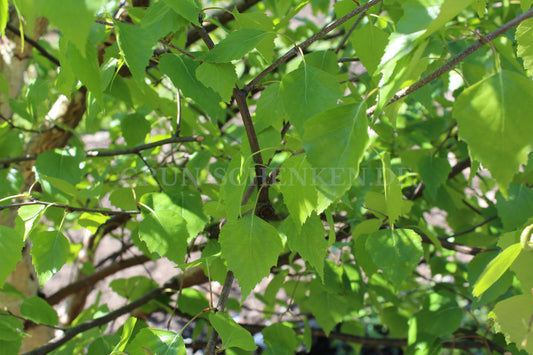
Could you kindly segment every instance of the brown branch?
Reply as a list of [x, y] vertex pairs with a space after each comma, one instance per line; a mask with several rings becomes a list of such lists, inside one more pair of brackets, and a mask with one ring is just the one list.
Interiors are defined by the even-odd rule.
[[[412, 85], [397, 92], [387, 104], [387, 106], [397, 101], [419, 89], [433, 81], [442, 75], [450, 71], [458, 64], [487, 43], [508, 31], [512, 28], [515, 27], [523, 21], [529, 18], [533, 17], [533, 9], [530, 9], [521, 15], [508, 22], [494, 31], [483, 37], [438, 68], [428, 75]], [[373, 106], [367, 110], [367, 115], [372, 116], [377, 106]]]
[[196, 30], [199, 34], [202, 39], [207, 46], [209, 50], [213, 49], [215, 45], [213, 41], [209, 35], [208, 31], [202, 26], [197, 26], [199, 25], [192, 24], [192, 25]]
[[54, 305], [60, 302], [65, 298], [75, 293], [84, 288], [92, 286], [97, 282], [121, 270], [145, 263], [151, 260], [146, 256], [140, 255], [114, 263], [84, 278], [70, 284], [51, 295], [45, 298], [50, 305]]
[[59, 208], [65, 209], [66, 211], [73, 212], [80, 212], [99, 213], [108, 216], [130, 214], [137, 214], [141, 213], [137, 210], [125, 211], [109, 210], [99, 209], [95, 209], [80, 207], [76, 207], [44, 201], [35, 200], [33, 201], [17, 203], [8, 205], [4, 205], [0, 206], [0, 211], [10, 208], [17, 208], [22, 206], [35, 205], [41, 205]]
[[[86, 157], [92, 158], [95, 157], [106, 157], [133, 154], [137, 154], [142, 151], [167, 144], [191, 142], [200, 142], [204, 140], [204, 136], [192, 136], [188, 137], [173, 137], [129, 148], [113, 150], [90, 150], [86, 152]], [[36, 160], [40, 154], [28, 154], [26, 155], [10, 158], [4, 158], [0, 159], [0, 165], [4, 165], [18, 162]]]
[[206, 282], [207, 278], [204, 273], [202, 267], [194, 267], [189, 269], [182, 275], [174, 277], [168, 281], [162, 286], [151, 291], [134, 301], [124, 306], [101, 317], [90, 320], [79, 325], [68, 329], [64, 332], [63, 336], [40, 347], [26, 353], [23, 355], [45, 355], [61, 346], [77, 335], [93, 328], [104, 325], [116, 319], [121, 316], [130, 312], [156, 298], [163, 293], [171, 292], [181, 285], [188, 287]]
[[255, 89], [263, 78], [274, 70], [280, 65], [284, 63], [297, 54], [300, 50], [304, 49], [330, 32], [338, 27], [351, 18], [367, 10], [371, 7], [381, 2], [383, 0], [370, 0], [368, 3], [355, 9], [343, 17], [333, 22], [311, 37], [301, 43], [287, 52], [253, 79], [253, 80], [244, 87], [245, 92], [249, 92]]

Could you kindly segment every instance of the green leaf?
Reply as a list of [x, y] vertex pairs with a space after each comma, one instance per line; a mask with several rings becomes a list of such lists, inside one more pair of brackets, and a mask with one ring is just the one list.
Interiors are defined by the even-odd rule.
[[137, 320], [137, 318], [133, 317], [129, 317], [124, 324], [122, 328], [122, 332], [120, 341], [116, 345], [111, 353], [111, 355], [119, 354], [121, 352], [125, 349], [133, 334]]
[[527, 111], [522, 109], [524, 102], [533, 102], [533, 81], [516, 73], [504, 70], [464, 90], [458, 97], [453, 110], [453, 115], [457, 118], [460, 139], [467, 143], [472, 158], [481, 162], [491, 173], [504, 193], [507, 189], [520, 164], [526, 164], [528, 157], [528, 153], [532, 150], [533, 144], [529, 132], [533, 130], [533, 123]]
[[517, 49], [517, 53], [519, 57], [523, 59], [524, 66], [529, 76], [533, 76], [533, 19], [530, 18], [525, 20], [518, 25], [515, 36], [518, 44]]
[[257, 46], [266, 36], [268, 32], [256, 29], [240, 29], [232, 32], [221, 41], [211, 50], [197, 57], [199, 59], [206, 62], [217, 63], [226, 63], [234, 60], [241, 59], [249, 52]]
[[288, 326], [282, 323], [275, 323], [263, 329], [262, 332], [265, 342], [270, 349], [280, 349], [275, 353], [279, 354], [281, 350], [282, 351], [288, 354], [294, 354], [299, 346], [299, 342], [294, 330]]
[[94, 14], [88, 9], [85, 1], [73, 0], [58, 0], [51, 2], [45, 1], [42, 15], [48, 19], [52, 25], [57, 26], [61, 31], [63, 36], [76, 46], [82, 57], [86, 57], [86, 42], [90, 32], [90, 28], [94, 21]]
[[474, 297], [478, 297], [482, 294], [500, 278], [516, 259], [522, 250], [520, 243], [516, 243], [507, 248], [489, 263], [479, 278], [474, 286], [473, 293]]
[[209, 320], [214, 328], [221, 337], [224, 348], [228, 349], [229, 348], [236, 347], [244, 350], [251, 351], [255, 350], [257, 347], [254, 342], [252, 335], [245, 329], [239, 325], [227, 314], [223, 312], [209, 313]]
[[139, 85], [141, 89], [143, 86], [146, 68], [153, 53], [152, 48], [155, 42], [155, 41], [150, 32], [141, 27], [136, 26], [118, 21], [114, 21], [114, 25], [117, 35], [117, 41], [122, 55], [131, 72], [133, 77]]
[[328, 109], [335, 107], [339, 98], [342, 97], [342, 91], [337, 79], [332, 74], [328, 73], [309, 65], [306, 65], [291, 72], [283, 77], [280, 86], [280, 95], [282, 99], [282, 103], [290, 121], [300, 135], [303, 135], [305, 122], [312, 117]]
[[184, 288], [178, 300], [178, 308], [181, 311], [191, 315], [196, 315], [200, 313], [209, 307], [209, 301], [204, 294], [204, 293], [198, 290], [190, 288]]
[[5, 37], [5, 30], [8, 20], [9, 15], [8, 8], [8, 1], [6, 0], [0, 0], [0, 33], [1, 37]]
[[251, 159], [247, 159], [239, 153], [233, 155], [231, 161], [228, 166], [222, 184], [220, 195], [224, 203], [226, 214], [228, 221], [236, 220], [241, 214], [241, 205], [245, 189], [247, 188], [250, 171], [250, 167]]
[[309, 288], [310, 292], [309, 297], [309, 305], [314, 316], [326, 334], [327, 336], [335, 326], [337, 324], [343, 320], [350, 308], [346, 297], [330, 291], [330, 290], [322, 285], [317, 279], [313, 279], [310, 284]]
[[357, 55], [367, 70], [370, 75], [373, 75], [376, 70], [385, 51], [387, 44], [388, 34], [372, 24], [368, 24], [368, 25], [354, 31], [350, 37], [352, 45], [355, 50]]
[[434, 310], [423, 310], [416, 314], [417, 324], [419, 331], [437, 337], [445, 336], [449, 334], [453, 334], [461, 325], [463, 311], [454, 301], [441, 306]]
[[200, 64], [185, 55], [178, 56], [171, 54], [164, 54], [160, 60], [160, 70], [171, 79], [175, 87], [179, 88], [183, 95], [192, 99], [197, 102], [200, 107], [210, 115], [213, 120], [224, 117], [224, 112], [219, 104], [221, 100], [220, 96], [212, 89], [207, 87], [196, 78], [196, 70]]
[[205, 62], [196, 68], [196, 76], [200, 82], [216, 91], [222, 98], [226, 102], [230, 102], [233, 94], [233, 90], [236, 86], [236, 83], [238, 78], [233, 64], [229, 63], [214, 64]]
[[22, 259], [22, 250], [24, 246], [23, 236], [13, 229], [0, 225], [0, 255], [2, 255], [2, 261], [0, 264], [0, 286], [2, 288], [7, 278], [16, 267], [17, 263]]
[[305, 155], [301, 154], [290, 157], [285, 161], [280, 169], [279, 182], [276, 186], [278, 186], [283, 195], [283, 198], [292, 219], [295, 223], [298, 232], [307, 219], [317, 207], [317, 192], [312, 183], [312, 172], [311, 167], [307, 161]]
[[63, 40], [60, 41], [60, 48], [66, 45], [64, 58], [67, 62], [61, 62], [62, 66], [70, 68], [72, 72], [89, 90], [95, 96], [99, 103], [103, 103], [103, 91], [100, 67], [98, 61], [98, 55], [94, 44], [87, 39], [82, 43], [85, 43], [85, 52], [80, 51], [78, 48], [79, 44], [75, 46], [71, 41], [63, 44]]
[[[305, 64], [316, 68], [334, 75], [339, 72], [338, 58], [333, 51], [325, 50], [321, 51], [314, 51], [310, 53], [305, 56]], [[301, 64], [303, 67], [304, 63]]]
[[493, 311], [489, 313], [489, 317], [495, 320], [495, 330], [504, 334], [505, 338], [508, 343], [514, 342], [518, 348], [523, 349], [529, 354], [533, 353], [533, 334], [531, 328], [533, 313], [533, 297], [530, 295], [518, 295], [506, 299], [496, 304]]
[[24, 334], [24, 326], [20, 320], [2, 311], [0, 318], [0, 344], [2, 347], [2, 352], [5, 354], [18, 354]]
[[507, 199], [500, 193], [497, 194], [497, 199], [496, 208], [498, 212], [498, 215], [501, 219], [506, 231], [510, 231], [521, 227], [531, 216], [530, 212], [533, 208], [533, 191], [528, 186], [511, 184], [507, 192]]
[[283, 121], [286, 116], [283, 105], [278, 104], [282, 101], [282, 97], [279, 92], [280, 88], [280, 83], [273, 83], [268, 85], [261, 95], [257, 103], [254, 120], [256, 122], [256, 126], [264, 125], [273, 127], [277, 129], [282, 129]]
[[326, 255], [328, 247], [328, 243], [325, 238], [326, 232], [321, 220], [316, 214], [312, 214], [307, 221], [303, 225], [299, 231], [296, 227], [296, 224], [290, 219], [286, 219], [283, 223], [281, 229], [282, 231], [287, 237], [288, 244], [291, 250], [300, 254], [302, 258], [315, 268], [316, 271], [322, 280], [324, 279], [324, 259]]
[[233, 271], [242, 289], [243, 301], [251, 291], [262, 279], [270, 274], [270, 268], [277, 264], [278, 256], [282, 249], [282, 244], [281, 239], [276, 229], [271, 225], [254, 215], [247, 215], [240, 219], [234, 221], [230, 221], [221, 228], [220, 235], [220, 241], [222, 253], [228, 264], [228, 268]]
[[[445, 0], [441, 6], [438, 16], [436, 17], [426, 29], [422, 37], [423, 38], [429, 37], [432, 34], [444, 27], [448, 22], [459, 14], [463, 10], [471, 4], [473, 0]], [[430, 13], [433, 9], [427, 3], [426, 7]], [[439, 2], [433, 0], [432, 1], [428, 1], [428, 3], [434, 2]]]
[[418, 165], [418, 169], [427, 190], [429, 194], [432, 198], [436, 198], [437, 190], [441, 185], [447, 181], [448, 176], [451, 171], [451, 168], [447, 159], [438, 157], [430, 156], [426, 155], [419, 160]]
[[43, 232], [33, 233], [31, 237], [33, 244], [31, 251], [32, 259], [34, 265], [39, 279], [40, 285], [42, 285], [51, 278], [54, 274], [58, 272], [68, 259], [70, 248], [69, 240], [59, 231], [41, 231]]
[[184, 263], [189, 235], [186, 216], [188, 215], [182, 196], [172, 196], [166, 193], [150, 193], [145, 195], [141, 199], [141, 211], [143, 218], [139, 226], [139, 237], [146, 245], [151, 252], [164, 256], [178, 264]]
[[382, 157], [384, 191], [385, 200], [386, 214], [388, 218], [389, 225], [393, 228], [396, 221], [402, 214], [403, 199], [402, 197], [401, 186], [391, 167], [390, 158], [389, 153], [385, 153]]
[[412, 230], [406, 229], [397, 229], [393, 230], [380, 230], [367, 237], [366, 244], [366, 249], [371, 256], [375, 264], [383, 271], [383, 275], [388, 279], [395, 288], [398, 288], [403, 282], [408, 280], [411, 274], [419, 263], [423, 253], [421, 237]]
[[40, 297], [34, 296], [24, 300], [20, 308], [21, 315], [26, 318], [36, 323], [41, 324], [52, 326], [56, 326], [58, 323], [58, 317], [57, 313], [54, 308], [47, 303], [44, 299]]
[[47, 151], [39, 155], [35, 163], [34, 168], [37, 174], [37, 177], [46, 179], [47, 176], [63, 180], [75, 186], [81, 179], [84, 174], [83, 166], [85, 161], [85, 157], [78, 153], [76, 149], [56, 149]]
[[133, 113], [122, 118], [120, 122], [121, 130], [125, 140], [126, 140], [127, 146], [133, 146], [145, 143], [146, 136], [150, 133], [151, 127], [150, 123], [146, 120], [145, 116], [138, 113]]
[[167, 5], [165, 1], [161, 1], [157, 2], [152, 2], [147, 10], [145, 15], [141, 21], [141, 26], [149, 32], [153, 38], [160, 38], [187, 25], [188, 21], [178, 14]]
[[520, 283], [525, 294], [529, 290], [533, 289], [533, 275], [530, 270], [533, 270], [533, 253], [525, 252], [519, 254], [517, 258], [513, 263], [510, 268], [513, 271]]
[[194, 24], [199, 24], [199, 18], [200, 12], [202, 8], [199, 0], [182, 0], [178, 1], [172, 0], [164, 0], [165, 3], [175, 11], [175, 12]]
[[263, 12], [255, 12], [239, 13], [236, 6], [232, 13], [238, 25], [242, 28], [254, 29], [258, 29], [266, 32], [273, 31], [273, 19]]
[[125, 353], [129, 355], [146, 355], [148, 350], [151, 354], [172, 355], [186, 355], [187, 353], [183, 338], [179, 333], [175, 333], [171, 331], [148, 328], [142, 328], [135, 336], [125, 349]]
[[312, 167], [316, 169], [313, 173], [313, 184], [331, 200], [338, 200], [354, 182], [359, 172], [359, 164], [369, 143], [367, 128], [366, 108], [364, 104], [350, 104], [336, 107], [315, 116], [305, 123], [305, 132], [303, 138], [303, 144], [308, 156], [308, 160]]

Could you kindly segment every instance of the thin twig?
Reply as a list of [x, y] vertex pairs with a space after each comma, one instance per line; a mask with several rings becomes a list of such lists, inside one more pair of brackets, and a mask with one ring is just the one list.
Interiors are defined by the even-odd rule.
[[244, 88], [245, 91], [249, 92], [255, 89], [263, 78], [274, 70], [279, 66], [316, 41], [338, 27], [351, 18], [367, 10], [371, 7], [381, 2], [383, 0], [370, 0], [369, 2], [362, 6], [355, 9], [343, 17], [333, 22], [311, 37], [301, 43], [287, 52], [272, 64], [264, 70], [251, 81]]
[[[217, 305], [217, 311], [224, 311], [226, 302], [227, 302], [234, 278], [232, 271], [228, 271], [224, 285], [219, 299]], [[218, 337], [218, 333], [213, 329], [209, 339], [204, 351], [204, 354], [209, 355], [215, 355], [215, 348], [217, 343]]]
[[200, 36], [204, 42], [207, 46], [209, 50], [213, 49], [215, 45], [208, 32], [203, 26], [199, 26], [195, 24], [192, 24], [193, 27], [197, 30], [200, 35]]
[[[46, 58], [51, 62], [58, 67], [61, 65], [58, 59], [50, 53], [36, 41], [32, 39], [25, 35], [24, 36], [24, 41], [28, 42], [31, 45], [36, 49], [37, 49], [40, 54]], [[7, 24], [6, 29], [15, 34], [16, 36], [21, 37], [21, 34], [19, 30], [15, 27], [10, 24]]]
[[336, 54], [340, 53], [339, 52], [344, 46], [346, 42], [357, 26], [366, 14], [366, 11], [363, 11], [356, 20], [352, 26], [345, 35], [342, 39], [337, 48], [335, 51]]
[[[438, 68], [428, 75], [412, 85], [397, 92], [387, 104], [387, 106], [397, 101], [419, 89], [432, 82], [439, 77], [453, 69], [458, 64], [476, 51], [492, 40], [503, 34], [527, 19], [533, 17], [533, 9], [530, 9], [521, 15], [508, 22], [494, 31], [483, 37]], [[367, 110], [367, 116], [372, 116], [377, 106], [373, 106]]]
[[[142, 151], [167, 144], [191, 142], [200, 142], [204, 140], [204, 136], [191, 136], [187, 137], [173, 137], [149, 143], [136, 146], [131, 148], [112, 150], [90, 150], [86, 152], [86, 157], [94, 158], [99, 157], [106, 157], [133, 154], [137, 154]], [[40, 154], [28, 154], [23, 156], [3, 158], [0, 159], [0, 166], [24, 161], [36, 160]]]
[[61, 204], [51, 202], [36, 200], [32, 200], [34, 201], [23, 202], [0, 206], [0, 211], [10, 208], [17, 208], [22, 206], [37, 205], [42, 205], [47, 206], [64, 209], [69, 212], [81, 212], [98, 213], [107, 216], [119, 215], [128, 214], [140, 214], [139, 210], [128, 210], [130, 211], [116, 210], [94, 209], [81, 207], [77, 207]]

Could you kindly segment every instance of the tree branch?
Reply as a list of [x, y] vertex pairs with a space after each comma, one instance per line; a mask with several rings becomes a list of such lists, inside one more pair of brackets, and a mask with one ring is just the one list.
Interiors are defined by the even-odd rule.
[[[234, 281], [234, 276], [232, 271], [228, 271], [224, 285], [219, 299], [217, 305], [217, 311], [224, 311], [226, 302], [227, 302], [233, 281]], [[213, 329], [209, 339], [204, 351], [204, 354], [209, 355], [215, 355], [215, 349], [218, 339], [218, 335], [214, 328]]]
[[284, 63], [297, 54], [300, 50], [304, 49], [322, 37], [341, 25], [348, 20], [357, 15], [367, 10], [371, 7], [381, 2], [383, 0], [370, 0], [368, 3], [355, 9], [351, 12], [330, 24], [314, 35], [301, 43], [287, 52], [272, 64], [264, 70], [251, 81], [243, 88], [247, 93], [257, 88], [260, 81], [267, 75], [276, 69], [280, 65]]
[[77, 292], [81, 289], [92, 286], [97, 282], [121, 270], [145, 263], [151, 260], [151, 259], [144, 255], [140, 255], [114, 263], [84, 278], [70, 284], [44, 299], [51, 305], [54, 305], [60, 302], [65, 298], [72, 294]]
[[63, 336], [58, 339], [24, 354], [25, 355], [44, 355], [58, 348], [79, 334], [91, 329], [108, 323], [123, 315], [128, 313], [158, 297], [160, 295], [167, 292], [178, 289], [179, 285], [183, 285], [183, 287], [188, 287], [206, 282], [207, 278], [204, 273], [202, 267], [194, 267], [187, 270], [184, 274], [174, 277], [161, 286], [151, 291], [134, 301], [122, 307], [103, 316], [83, 323], [77, 326], [68, 329], [64, 332]]
[[[442, 75], [450, 71], [459, 63], [465, 59], [477, 50], [494, 39], [516, 26], [526, 19], [533, 17], [533, 9], [530, 9], [521, 15], [508, 22], [494, 31], [483, 37], [438, 68], [428, 75], [412, 85], [397, 92], [387, 104], [387, 106], [397, 101], [419, 89], [433, 81]], [[367, 110], [367, 116], [372, 116], [375, 112], [376, 106], [373, 106]]]
[[139, 210], [123, 211], [98, 209], [96, 209], [69, 206], [67, 205], [44, 201], [36, 200], [32, 201], [24, 202], [0, 206], [0, 211], [10, 208], [17, 208], [22, 206], [35, 205], [41, 205], [53, 207], [60, 208], [64, 209], [70, 212], [80, 212], [99, 213], [103, 215], [110, 216], [116, 215], [131, 214], [140, 214]]
[[[60, 66], [60, 63], [58, 59], [51, 54], [43, 47], [36, 41], [29, 37], [25, 35], [24, 36], [24, 41], [27, 42], [37, 50], [40, 54], [46, 58], [51, 62], [58, 67]], [[8, 23], [6, 27], [6, 29], [15, 34], [16, 36], [21, 37], [21, 34], [19, 30], [15, 27]]]
[[[95, 157], [106, 157], [133, 154], [137, 154], [142, 151], [167, 144], [191, 142], [200, 142], [204, 140], [204, 136], [176, 137], [174, 136], [169, 138], [129, 148], [113, 150], [90, 150], [86, 152], [86, 157], [90, 158]], [[0, 159], [0, 165], [4, 165], [18, 162], [36, 160], [40, 154], [28, 154], [26, 155], [10, 158], [4, 158]]]

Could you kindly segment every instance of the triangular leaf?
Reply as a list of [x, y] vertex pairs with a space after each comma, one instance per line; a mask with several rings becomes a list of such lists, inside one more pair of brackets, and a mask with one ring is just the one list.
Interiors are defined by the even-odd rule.
[[213, 63], [225, 63], [230, 62], [233, 60], [242, 59], [247, 53], [253, 49], [264, 39], [267, 34], [267, 32], [256, 29], [241, 29], [231, 33], [221, 41], [210, 51], [198, 57], [200, 60]]
[[198, 24], [200, 20], [199, 15], [202, 8], [201, 4], [199, 0], [181, 0], [177, 1], [173, 0], [164, 0], [166, 4], [170, 7], [177, 13], [189, 21], [195, 24]]
[[207, 87], [214, 89], [222, 98], [225, 102], [230, 102], [233, 94], [233, 90], [236, 86], [237, 79], [237, 75], [235, 71], [235, 67], [233, 64], [229, 63], [214, 64], [205, 62], [196, 68], [196, 76], [200, 82], [201, 82]]
[[313, 117], [305, 123], [305, 132], [303, 138], [303, 144], [308, 156], [308, 160], [312, 167], [318, 169], [313, 174], [313, 184], [331, 200], [338, 200], [355, 180], [359, 171], [359, 164], [368, 145], [369, 141], [367, 127], [366, 109], [364, 104], [351, 104], [336, 107]]
[[459, 137], [468, 144], [471, 158], [481, 162], [491, 173], [496, 180], [501, 189], [505, 192], [520, 165], [527, 163], [528, 153], [533, 149], [533, 141], [530, 134], [533, 130], [533, 124], [528, 111], [523, 109], [523, 103], [528, 102], [533, 102], [533, 81], [516, 73], [504, 70], [500, 73], [492, 76], [466, 89], [459, 96], [454, 106], [453, 115], [457, 118], [459, 130]]
[[227, 313], [221, 312], [209, 313], [209, 320], [214, 328], [221, 337], [224, 348], [229, 348], [236, 347], [244, 350], [251, 351], [255, 350], [257, 347], [250, 332], [245, 329], [235, 322]]
[[270, 268], [277, 263], [278, 256], [282, 249], [282, 244], [281, 239], [276, 229], [271, 225], [254, 215], [248, 215], [235, 221], [231, 221], [222, 227], [220, 234], [220, 241], [222, 253], [227, 261], [229, 269], [233, 271], [241, 286], [243, 301], [251, 291], [262, 279], [270, 274]]
[[533, 353], [533, 334], [531, 328], [533, 313], [533, 297], [530, 295], [518, 295], [506, 299], [496, 304], [493, 311], [489, 315], [495, 322], [495, 330], [504, 334], [505, 338], [508, 343], [515, 342], [518, 348], [524, 349], [529, 354]]
[[183, 55], [179, 56], [172, 54], [164, 54], [160, 60], [160, 70], [170, 78], [175, 87], [179, 88], [183, 95], [191, 98], [197, 102], [199, 106], [209, 114], [213, 120], [224, 117], [224, 112], [219, 103], [221, 100], [220, 96], [212, 89], [207, 87], [198, 80], [196, 76], [196, 70], [200, 64], [188, 57]]
[[280, 88], [280, 93], [285, 110], [291, 123], [299, 134], [302, 135], [304, 130], [304, 123], [310, 118], [322, 112], [335, 106], [338, 100], [342, 95], [341, 87], [335, 76], [309, 65], [306, 65], [291, 72], [283, 77]]
[[154, 45], [155, 41], [151, 34], [143, 28], [115, 20], [114, 24], [116, 31], [118, 45], [131, 72], [133, 77], [139, 85], [140, 89], [143, 86], [146, 68], [152, 55], [152, 46]]
[[58, 272], [68, 259], [70, 248], [69, 240], [59, 231], [42, 231], [44, 232], [34, 233], [31, 237], [33, 244], [31, 251], [32, 259], [34, 265], [41, 285], [42, 285], [51, 278], [54, 274]]

